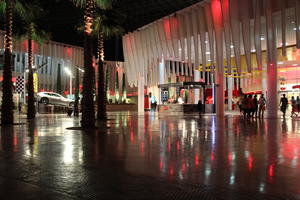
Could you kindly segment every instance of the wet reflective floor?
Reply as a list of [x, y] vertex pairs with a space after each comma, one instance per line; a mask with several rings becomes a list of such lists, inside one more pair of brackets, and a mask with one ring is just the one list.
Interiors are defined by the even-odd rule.
[[[62, 115], [39, 115], [35, 121], [10, 128], [1, 127], [0, 150], [0, 199], [61, 199], [65, 200], [74, 199], [131, 199], [143, 200], [164, 199], [252, 199], [300, 199], [300, 118], [253, 120], [245, 120], [237, 115], [229, 115], [220, 120], [210, 114], [199, 119], [198, 114], [165, 114], [149, 113], [142, 115], [125, 112], [113, 112], [109, 114], [108, 129], [102, 128], [92, 131], [67, 130], [66, 128], [79, 126], [79, 119]], [[21, 118], [20, 122], [26, 122], [25, 118]]]

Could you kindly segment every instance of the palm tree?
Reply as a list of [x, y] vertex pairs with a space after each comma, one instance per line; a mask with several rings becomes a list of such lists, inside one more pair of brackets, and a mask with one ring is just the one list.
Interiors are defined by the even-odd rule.
[[1, 14], [5, 14], [5, 41], [4, 64], [3, 79], [2, 90], [2, 94], [1, 117], [1, 125], [12, 125], [14, 121], [13, 112], [13, 106], [14, 108], [13, 99], [13, 94], [12, 71], [11, 61], [12, 57], [12, 52], [13, 46], [12, 48], [13, 15], [14, 12], [21, 16], [24, 16], [25, 10], [22, 5], [20, 1], [16, 0], [0, 0], [0, 10]]
[[83, 93], [82, 104], [82, 113], [81, 126], [84, 128], [91, 128], [95, 126], [95, 114], [93, 96], [93, 79], [90, 77], [93, 77], [93, 62], [92, 39], [92, 35], [93, 15], [95, 6], [104, 9], [110, 8], [112, 0], [72, 0], [76, 6], [84, 8], [84, 71], [85, 71], [83, 79], [83, 88], [82, 95]]
[[50, 35], [46, 33], [40, 28], [38, 28], [36, 22], [40, 16], [42, 12], [42, 10], [39, 5], [39, 4], [38, 0], [34, 1], [31, 0], [30, 3], [24, 4], [24, 6], [27, 10], [26, 14], [23, 18], [23, 22], [24, 24], [23, 28], [19, 29], [19, 31], [17, 35], [17, 39], [23, 41], [27, 41], [28, 45], [28, 71], [29, 69], [28, 78], [28, 95], [27, 114], [27, 118], [30, 119], [35, 118], [35, 114], [36, 114], [34, 102], [35, 100], [34, 96], [33, 73], [34, 73], [33, 68], [33, 51], [32, 46], [33, 42], [41, 43], [45, 40], [49, 40], [50, 36]]
[[104, 71], [104, 61], [105, 57], [104, 52], [104, 39], [107, 39], [113, 36], [117, 36], [122, 34], [125, 30], [120, 26], [125, 18], [118, 10], [98, 10], [95, 18], [94, 25], [94, 32], [97, 36], [98, 42], [97, 53], [97, 57], [99, 61], [98, 64], [98, 85], [97, 108], [97, 119], [103, 120], [107, 120], [106, 109], [106, 101], [107, 103], [106, 94], [105, 84]]

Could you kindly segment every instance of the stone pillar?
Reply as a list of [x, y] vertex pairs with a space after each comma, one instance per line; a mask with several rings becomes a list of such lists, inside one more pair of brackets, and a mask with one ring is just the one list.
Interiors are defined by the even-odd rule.
[[278, 114], [278, 97], [277, 84], [278, 86], [277, 79], [277, 67], [276, 63], [269, 63], [267, 66], [267, 106], [266, 105], [267, 109], [268, 118], [277, 118]]
[[216, 84], [216, 115], [219, 117], [223, 117], [224, 115], [224, 76], [223, 69], [217, 69], [215, 74], [216, 80], [215, 78]]
[[266, 93], [267, 89], [267, 83], [266, 76], [267, 78], [266, 69], [266, 65], [263, 65], [262, 78], [262, 92], [266, 98], [266, 94], [268, 93]]
[[[200, 98], [200, 89], [195, 89], [194, 92], [194, 103], [197, 104]], [[199, 70], [195, 70], [194, 73], [194, 80], [195, 82], [199, 82], [200, 80], [200, 72]]]
[[232, 77], [228, 77], [228, 92], [227, 90], [228, 94], [228, 110], [231, 111], [232, 109], [232, 99], [233, 85], [233, 79]]
[[[164, 84], [165, 82], [166, 74], [165, 69], [165, 65], [164, 58], [162, 58], [161, 62], [159, 64], [159, 82], [160, 84]], [[162, 103], [161, 90], [160, 88], [157, 88], [158, 92], [158, 96], [156, 97], [158, 97], [157, 101], [158, 103]]]
[[144, 113], [144, 77], [139, 77], [138, 82], [138, 112], [142, 114]]

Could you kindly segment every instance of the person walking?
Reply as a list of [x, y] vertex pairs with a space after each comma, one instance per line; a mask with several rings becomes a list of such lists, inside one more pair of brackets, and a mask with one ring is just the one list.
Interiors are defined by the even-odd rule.
[[260, 117], [263, 118], [264, 116], [264, 112], [266, 108], [266, 99], [264, 98], [264, 94], [262, 94], [259, 99], [258, 101], [259, 107], [259, 114], [258, 112], [259, 116], [260, 119]]
[[199, 100], [197, 106], [197, 107], [199, 114], [199, 118], [203, 117], [202, 116], [203, 110], [203, 105], [201, 100]]
[[296, 101], [297, 107], [297, 111], [299, 115], [300, 107], [300, 100], [299, 96], [297, 96]]
[[249, 118], [254, 117], [254, 113], [255, 107], [254, 102], [251, 94], [250, 96], [249, 94], [248, 99], [248, 110], [249, 108], [248, 112], [248, 116]]
[[291, 117], [296, 116], [296, 117], [299, 115], [296, 114], [297, 110], [297, 106], [296, 101], [294, 98], [294, 96], [292, 96], [291, 101], [292, 109], [291, 113]]
[[244, 98], [242, 100], [242, 108], [244, 117], [245, 119], [247, 117], [248, 109], [249, 111], [248, 106], [249, 102], [247, 101], [249, 101], [247, 95], [244, 95]]
[[283, 114], [284, 119], [285, 117], [286, 111], [288, 104], [288, 99], [287, 99], [285, 94], [283, 94], [283, 96], [280, 101], [280, 109]]
[[254, 106], [253, 115], [252, 113], [253, 117], [258, 117], [257, 113], [258, 115], [258, 102], [257, 95], [254, 95], [253, 102]]
[[238, 98], [240, 99], [237, 101], [238, 108], [239, 107], [240, 113], [241, 115], [243, 111], [242, 106], [243, 103], [242, 102], [243, 99], [242, 96]]

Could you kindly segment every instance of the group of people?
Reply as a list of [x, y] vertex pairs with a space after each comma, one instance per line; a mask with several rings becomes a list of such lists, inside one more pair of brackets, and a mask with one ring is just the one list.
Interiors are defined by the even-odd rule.
[[[260, 97], [259, 100], [255, 94], [253, 98], [252, 95], [244, 95], [244, 97], [239, 99], [238, 104], [240, 111], [240, 113], [244, 115], [245, 118], [251, 118], [256, 117], [263, 118], [264, 116], [264, 112], [266, 108], [266, 100], [263, 94], [262, 93]], [[297, 117], [300, 111], [300, 99], [298, 95], [296, 99], [292, 96], [290, 101], [291, 107], [292, 105], [291, 113], [291, 117]], [[284, 93], [282, 97], [280, 100], [280, 109], [283, 114], [283, 117], [285, 117], [287, 108], [288, 108], [289, 100], [287, 99], [285, 94]]]
[[[291, 113], [291, 117], [297, 117], [300, 111], [300, 99], [298, 95], [296, 99], [295, 100], [294, 96], [292, 96], [290, 101], [291, 103], [292, 108]], [[286, 112], [288, 105], [289, 104], [288, 99], [287, 99], [285, 94], [283, 94], [283, 96], [280, 101], [280, 109], [283, 114], [283, 118], [284, 117], [286, 116]]]
[[253, 95], [246, 95], [238, 101], [238, 105], [240, 110], [240, 113], [244, 115], [244, 118], [252, 118], [256, 117], [263, 118], [264, 116], [264, 112], [266, 108], [266, 100], [263, 94], [262, 94], [258, 100], [257, 95], [251, 96]]

